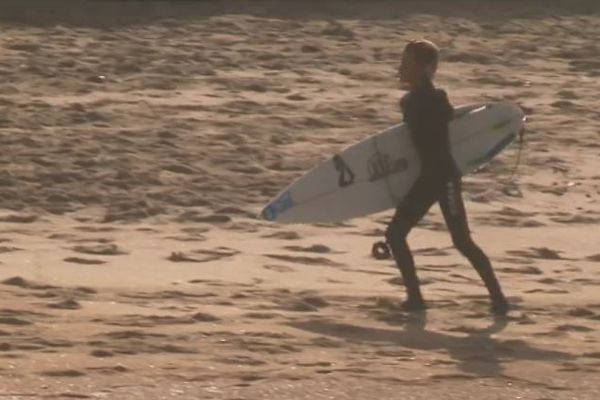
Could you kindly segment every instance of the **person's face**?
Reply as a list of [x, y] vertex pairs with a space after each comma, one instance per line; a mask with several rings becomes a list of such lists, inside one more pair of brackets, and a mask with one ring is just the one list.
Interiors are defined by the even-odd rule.
[[413, 52], [409, 49], [405, 49], [402, 56], [401, 63], [398, 69], [398, 76], [400, 83], [400, 87], [403, 89], [409, 89], [416, 86], [420, 82], [422, 81], [426, 74], [426, 69], [417, 60]]

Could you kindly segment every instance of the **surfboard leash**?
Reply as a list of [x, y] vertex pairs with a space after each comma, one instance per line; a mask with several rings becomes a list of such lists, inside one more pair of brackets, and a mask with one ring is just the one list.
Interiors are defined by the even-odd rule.
[[523, 126], [519, 132], [518, 134], [519, 140], [519, 146], [517, 151], [517, 155], [515, 164], [512, 169], [511, 173], [508, 179], [509, 182], [512, 182], [519, 166], [520, 166], [522, 153], [524, 146], [525, 127]]
[[[482, 192], [470, 197], [480, 197], [485, 196], [494, 191], [500, 189], [503, 193], [508, 194], [502, 189], [511, 185], [514, 183], [518, 168], [521, 163], [523, 151], [525, 144], [524, 135], [525, 137], [525, 129], [523, 126], [518, 133], [518, 146], [516, 159], [514, 164], [507, 178], [501, 180], [493, 187]], [[517, 189], [518, 193], [521, 194], [520, 190]]]
[[[515, 183], [515, 178], [519, 167], [521, 163], [523, 151], [525, 144], [524, 135], [525, 137], [525, 127], [523, 126], [518, 134], [518, 146], [516, 158], [515, 162], [508, 177], [505, 181], [500, 183], [506, 187]], [[521, 194], [520, 190], [517, 189], [520, 196]]]

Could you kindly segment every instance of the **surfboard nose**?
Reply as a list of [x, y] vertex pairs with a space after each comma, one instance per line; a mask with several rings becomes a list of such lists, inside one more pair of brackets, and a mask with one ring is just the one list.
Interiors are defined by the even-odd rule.
[[269, 211], [268, 207], [266, 207], [262, 209], [259, 214], [256, 215], [256, 218], [259, 219], [268, 221], [272, 221], [275, 219], [273, 214]]
[[286, 210], [294, 205], [291, 195], [289, 191], [285, 191], [273, 201], [263, 208], [260, 214], [261, 218], [269, 221], [273, 221], [277, 220], [278, 216]]

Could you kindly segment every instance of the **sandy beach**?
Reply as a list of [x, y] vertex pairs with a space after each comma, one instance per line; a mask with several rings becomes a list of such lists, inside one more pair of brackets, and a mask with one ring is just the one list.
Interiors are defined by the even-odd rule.
[[[600, 5], [594, 1], [306, 1], [30, 1], [7, 0], [0, 3], [0, 324], [0, 399], [274, 399], [447, 399], [598, 400], [600, 391]], [[492, 318], [485, 288], [466, 260], [453, 248], [438, 207], [434, 207], [409, 237], [430, 309], [425, 314], [407, 314], [398, 306], [405, 296], [402, 281], [392, 260], [374, 260], [370, 253], [372, 242], [380, 241], [391, 211], [337, 224], [280, 225], [255, 218], [263, 205], [294, 179], [330, 154], [400, 121], [396, 70], [405, 41], [425, 36], [442, 47], [438, 84], [447, 90], [453, 105], [508, 99], [521, 105], [529, 118], [520, 164], [512, 178], [518, 148], [515, 144], [480, 171], [464, 178], [465, 201], [474, 238], [489, 255], [513, 307], [507, 318]]]

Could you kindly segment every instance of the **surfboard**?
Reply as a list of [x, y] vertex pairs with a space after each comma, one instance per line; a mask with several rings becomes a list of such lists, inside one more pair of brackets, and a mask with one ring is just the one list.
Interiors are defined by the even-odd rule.
[[[371, 136], [323, 160], [284, 189], [262, 209], [261, 215], [265, 220], [287, 223], [324, 223], [337, 222], [378, 212], [395, 207], [409, 191], [420, 172], [420, 161], [410, 137], [408, 129], [404, 124], [398, 124]], [[464, 176], [491, 160], [512, 142], [523, 128], [524, 115], [520, 107], [510, 102], [473, 104], [457, 107], [450, 125], [451, 152], [459, 169]]]

